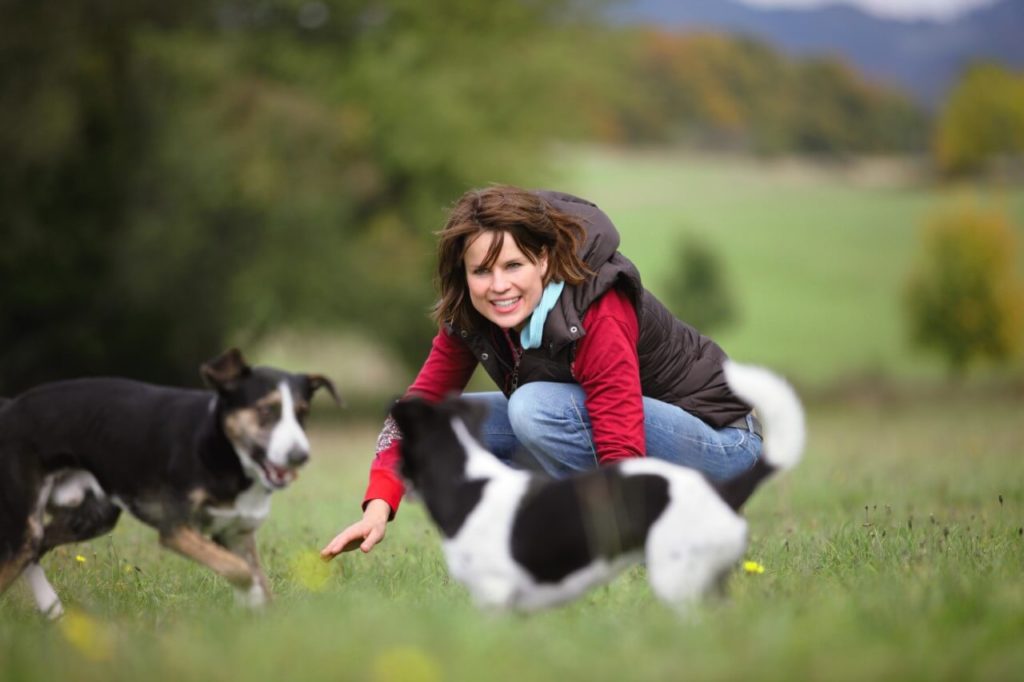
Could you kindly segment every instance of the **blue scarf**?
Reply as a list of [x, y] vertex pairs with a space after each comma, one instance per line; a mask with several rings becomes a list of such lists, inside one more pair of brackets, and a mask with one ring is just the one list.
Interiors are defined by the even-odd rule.
[[520, 333], [520, 342], [523, 349], [532, 349], [540, 347], [543, 333], [544, 324], [548, 314], [553, 308], [562, 292], [564, 287], [564, 282], [551, 282], [545, 288], [540, 301], [532, 313], [527, 323]]

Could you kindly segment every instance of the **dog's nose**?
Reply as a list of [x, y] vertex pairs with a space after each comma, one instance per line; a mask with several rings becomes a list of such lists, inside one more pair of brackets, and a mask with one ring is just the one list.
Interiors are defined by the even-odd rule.
[[302, 448], [293, 448], [288, 452], [287, 459], [290, 466], [299, 466], [305, 463], [309, 458], [309, 452]]

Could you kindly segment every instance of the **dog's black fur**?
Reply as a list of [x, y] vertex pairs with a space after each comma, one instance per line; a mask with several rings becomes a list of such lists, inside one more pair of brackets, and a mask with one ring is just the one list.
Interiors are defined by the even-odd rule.
[[[616, 468], [603, 468], [589, 474], [554, 481], [539, 473], [529, 479], [511, 526], [510, 556], [539, 583], [557, 583], [599, 558], [608, 559], [643, 548], [651, 524], [662, 512], [669, 502], [667, 483], [661, 477], [645, 475], [624, 476]], [[403, 434], [402, 476], [413, 485], [445, 539], [455, 538], [471, 512], [478, 507], [489, 478], [466, 478], [464, 458], [448, 456], [465, 450], [450, 426], [453, 418], [462, 419], [471, 435], [477, 436], [485, 414], [482, 404], [451, 398], [434, 405], [413, 397], [396, 403], [391, 412]]]
[[[294, 374], [267, 367], [250, 367], [236, 348], [201, 366], [201, 374], [213, 391], [165, 387], [119, 378], [90, 378], [43, 384], [0, 404], [0, 594], [30, 565], [28, 577], [41, 609], [58, 616], [62, 607], [37, 566], [40, 558], [57, 545], [88, 540], [112, 530], [123, 508], [159, 531], [161, 543], [211, 567], [257, 603], [270, 596], [268, 582], [260, 566], [253, 535], [269, 508], [269, 493], [290, 483], [310, 453], [301, 426], [314, 391], [323, 387], [338, 401], [333, 384], [322, 375]], [[281, 412], [289, 405], [294, 415]]]
[[[546, 485], [536, 485], [524, 497], [512, 527], [511, 556], [540, 584], [557, 584], [598, 559], [610, 561], [621, 555], [643, 550], [651, 525], [661, 514], [669, 503], [668, 486], [663, 478], [647, 475], [625, 476], [617, 469], [598, 470], [594, 475], [553, 481]], [[559, 551], [552, 554], [551, 539], [559, 544]]]

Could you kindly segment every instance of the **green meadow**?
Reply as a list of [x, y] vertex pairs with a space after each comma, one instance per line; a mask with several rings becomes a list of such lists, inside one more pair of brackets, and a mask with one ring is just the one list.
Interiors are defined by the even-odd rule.
[[[560, 186], [597, 201], [623, 230], [623, 251], [638, 263], [652, 290], [672, 271], [672, 239], [688, 229], [715, 243], [741, 308], [736, 325], [716, 336], [733, 356], [778, 367], [805, 389], [810, 441], [801, 467], [764, 485], [746, 509], [752, 533], [747, 557], [758, 569], [736, 568], [725, 599], [713, 599], [681, 618], [654, 599], [639, 567], [568, 607], [529, 616], [479, 612], [446, 573], [437, 534], [414, 501], [405, 501], [383, 544], [368, 555], [355, 552], [326, 565], [315, 554], [341, 527], [356, 519], [378, 424], [320, 402], [310, 429], [314, 458], [291, 488], [278, 495], [259, 541], [277, 599], [261, 613], [236, 608], [230, 587], [206, 570], [157, 547], [155, 532], [128, 518], [109, 537], [53, 551], [43, 562], [69, 613], [56, 625], [41, 621], [24, 586], [17, 585], [0, 600], [0, 678], [3, 682], [152, 680], [417, 680], [1014, 679], [1024, 670], [1024, 399], [1019, 365], [948, 384], [939, 359], [919, 355], [906, 343], [899, 299], [921, 221], [952, 201], [989, 202], [1006, 207], [1024, 225], [1024, 190], [935, 187], [904, 162], [837, 166], [591, 151], [567, 155]], [[346, 349], [326, 339], [316, 355], [292, 351], [295, 369], [327, 370], [342, 390], [365, 381], [354, 373], [379, 367], [369, 342], [358, 346], [367, 357], [322, 367]], [[264, 353], [287, 358], [286, 345]]]
[[942, 359], [923, 357], [909, 344], [903, 302], [906, 280], [917, 254], [919, 230], [930, 217], [961, 204], [1000, 209], [1012, 217], [1019, 230], [1019, 262], [1024, 264], [1024, 188], [962, 184], [938, 186], [912, 161], [895, 159], [863, 161], [842, 165], [790, 160], [753, 161], [747, 158], [687, 157], [661, 153], [612, 152], [597, 149], [575, 157], [565, 178], [565, 188], [597, 202], [622, 230], [622, 252], [636, 262], [650, 289], [658, 295], [672, 276], [679, 235], [691, 233], [709, 242], [723, 263], [725, 277], [739, 310], [734, 325], [713, 334], [735, 358], [771, 365], [802, 384], [819, 387], [864, 377], [892, 376], [901, 379], [933, 379], [943, 377]]

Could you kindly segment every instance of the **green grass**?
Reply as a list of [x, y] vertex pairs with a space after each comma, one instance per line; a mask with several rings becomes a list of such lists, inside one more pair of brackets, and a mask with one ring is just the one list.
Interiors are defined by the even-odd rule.
[[[733, 574], [729, 600], [704, 606], [683, 620], [654, 600], [638, 567], [566, 608], [525, 617], [477, 612], [444, 569], [437, 536], [416, 504], [405, 503], [384, 544], [369, 555], [349, 554], [321, 574], [313, 553], [357, 515], [378, 425], [316, 421], [311, 432], [315, 459], [292, 488], [279, 495], [259, 540], [278, 599], [261, 614], [238, 609], [229, 586], [206, 570], [157, 547], [154, 532], [127, 518], [110, 537], [54, 551], [43, 563], [71, 615], [58, 625], [43, 622], [20, 584], [0, 598], [0, 678], [2, 682], [160, 680], [383, 680], [950, 679], [1011, 679], [1024, 669], [1024, 424], [1020, 384], [940, 386], [940, 362], [917, 354], [904, 341], [900, 295], [921, 219], [951, 200], [950, 192], [919, 183], [910, 176], [875, 178], [843, 169], [707, 158], [572, 152], [561, 187], [596, 200], [622, 228], [624, 252], [637, 262], [652, 290], [672, 271], [671, 240], [682, 230], [698, 231], [718, 246], [742, 308], [738, 325], [716, 337], [734, 357], [777, 367], [805, 386], [827, 386], [848, 377], [884, 375], [899, 383], [843, 402], [810, 403], [807, 459], [796, 471], [763, 487], [747, 509], [752, 539], [748, 556], [766, 567], [762, 575]], [[352, 385], [385, 385], [385, 396], [402, 391], [402, 381], [346, 343], [317, 338], [315, 348], [284, 345], [253, 354], [253, 359], [328, 372], [351, 401]], [[986, 191], [980, 201], [1006, 204], [1020, 225], [1024, 224], [1024, 190]], [[331, 367], [333, 354], [350, 361]]]
[[639, 567], [566, 608], [525, 617], [477, 612], [462, 588], [447, 579], [436, 534], [416, 504], [406, 502], [385, 543], [369, 555], [348, 554], [321, 577], [307, 560], [342, 525], [354, 519], [375, 437], [374, 428], [318, 422], [311, 431], [316, 458], [292, 488], [280, 495], [259, 540], [278, 599], [264, 612], [253, 614], [236, 607], [229, 586], [203, 569], [156, 547], [153, 531], [126, 519], [110, 537], [55, 551], [43, 564], [75, 617], [55, 626], [40, 621], [25, 590], [17, 585], [0, 602], [0, 679], [10, 682], [45, 680], [314, 680], [731, 679], [1008, 679], [1024, 668], [1024, 583], [1020, 580], [1024, 557], [1024, 425], [1017, 400], [967, 395], [957, 398], [811, 408], [809, 453], [800, 468], [762, 488], [747, 510], [753, 536], [748, 556], [766, 566], [763, 575], [734, 574], [728, 600], [703, 606], [688, 619], [680, 619], [654, 599]]
[[939, 186], [927, 181], [906, 162], [876, 162], [833, 167], [793, 161], [758, 161], [742, 158], [590, 150], [565, 154], [561, 187], [597, 202], [621, 229], [623, 253], [636, 262], [648, 287], [658, 295], [672, 275], [676, 241], [682, 232], [704, 237], [722, 258], [727, 280], [740, 308], [735, 326], [712, 334], [734, 357], [774, 366], [805, 385], [827, 385], [850, 377], [886, 375], [930, 379], [943, 375], [941, 358], [923, 356], [909, 344], [903, 302], [904, 286], [918, 248], [918, 231], [929, 216], [961, 201], [1004, 208], [1021, 229], [1019, 243], [1024, 264], [1024, 187]]
[[[709, 333], [733, 358], [772, 366], [802, 387], [818, 392], [882, 379], [931, 386], [945, 382], [947, 371], [942, 357], [924, 352], [910, 344], [904, 300], [906, 282], [920, 247], [918, 233], [929, 217], [965, 202], [1004, 210], [1018, 228], [1018, 276], [1024, 279], [1024, 186], [939, 185], [909, 160], [878, 160], [832, 165], [793, 160], [761, 161], [746, 158], [595, 149], [566, 149], [556, 154], [558, 172], [540, 171], [534, 185], [555, 187], [591, 199], [606, 211], [622, 233], [621, 251], [637, 264], [646, 286], [661, 297], [675, 271], [676, 245], [683, 233], [706, 238], [722, 261], [726, 280], [738, 308], [733, 325]], [[370, 405], [371, 412], [413, 380], [414, 370], [400, 368], [383, 354], [378, 339], [306, 333], [302, 336], [284, 334], [253, 349], [262, 358], [289, 366], [311, 366], [342, 379], [342, 387], [353, 405]], [[1011, 366], [975, 367], [968, 380], [981, 383], [1024, 378], [1023, 348]], [[480, 371], [470, 388], [492, 391], [493, 383]]]

